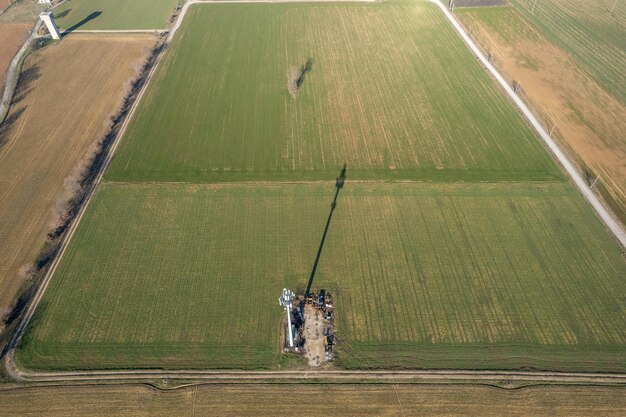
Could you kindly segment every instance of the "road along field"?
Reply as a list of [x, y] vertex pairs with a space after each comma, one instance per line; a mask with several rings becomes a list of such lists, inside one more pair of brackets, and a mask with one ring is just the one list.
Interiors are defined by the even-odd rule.
[[28, 22], [32, 24], [34, 21], [38, 20], [38, 13], [44, 10], [49, 6], [37, 3], [37, 0], [22, 0], [20, 1], [14, 1], [12, 5], [4, 10], [0, 16], [0, 22]]
[[[275, 369], [295, 366], [280, 350], [281, 311], [275, 300], [284, 286], [303, 291], [332, 197], [331, 182], [346, 159], [349, 179], [327, 241], [315, 287], [329, 289], [335, 296], [339, 345], [336, 366], [348, 368], [388, 368], [541, 369], [620, 372], [626, 362], [626, 315], [620, 295], [625, 293], [626, 264], [621, 251], [588, 206], [561, 173], [541, 144], [452, 31], [434, 4], [203, 5], [192, 8], [163, 59], [118, 148], [111, 166], [81, 221], [17, 351], [17, 364], [32, 369], [209, 368]], [[306, 66], [304, 81], [290, 95], [288, 79], [292, 66]]]
[[541, 35], [525, 17], [511, 7], [458, 10], [456, 15], [465, 25], [484, 50], [491, 54], [494, 61], [511, 79], [521, 83], [524, 96], [538, 112], [547, 127], [576, 157], [592, 174], [590, 181], [600, 178], [596, 185], [605, 187], [613, 203], [612, 208], [626, 222], [626, 143], [623, 133], [626, 129], [626, 105], [610, 94], [596, 82], [562, 50]]
[[151, 35], [131, 36], [70, 37], [57, 44], [48, 46], [30, 55], [25, 62], [20, 84], [7, 119], [0, 129], [0, 234], [0, 316], [4, 317], [24, 279], [23, 273], [35, 259], [49, 232], [55, 227], [57, 201], [69, 192], [67, 178], [72, 176], [95, 142], [102, 138], [108, 127], [109, 117], [117, 111], [130, 83], [155, 40]]
[[[510, 368], [535, 367], [550, 369], [623, 371], [626, 358], [624, 327], [626, 318], [619, 294], [624, 294], [626, 268], [620, 251], [584, 202], [567, 183], [525, 184], [460, 184], [456, 185], [353, 183], [345, 190], [327, 242], [316, 286], [332, 291], [336, 296], [339, 343], [338, 365], [349, 368]], [[274, 368], [283, 361], [278, 346], [281, 310], [271, 302], [285, 285], [303, 291], [333, 192], [330, 184], [224, 185], [106, 183], [100, 187], [44, 297], [16, 358], [21, 366], [37, 369], [144, 368]]]
[[[541, 180], [563, 178], [545, 150], [482, 68], [476, 63], [440, 12], [431, 3], [410, 5], [364, 4], [201, 5], [191, 8], [129, 127], [106, 177], [113, 181], [222, 181], [332, 178], [345, 160], [351, 168], [351, 178], [488, 181], [497, 180]], [[311, 58], [311, 69], [294, 98], [288, 93], [289, 68], [302, 66]]]
[[335, 416], [450, 416], [454, 415], [473, 416], [565, 416], [570, 417], [600, 415], [608, 417], [621, 416], [626, 412], [625, 390], [621, 388], [599, 387], [533, 387], [510, 391], [486, 386], [414, 385], [246, 385], [203, 385], [165, 391], [160, 391], [146, 386], [128, 385], [22, 388], [0, 392], [1, 403], [0, 416], [84, 416], [166, 416], [239, 416], [243, 415], [272, 416], [285, 414], [285, 399], [306, 398], [325, 400], [307, 402], [307, 410], [316, 414], [323, 414], [331, 410]]
[[626, 104], [626, 41], [626, 2], [610, 0], [589, 1], [585, 0], [561, 0], [541, 1], [533, 8], [534, 0], [511, 0], [512, 4], [539, 28], [542, 33], [566, 51], [584, 70], [590, 74], [611, 94]]
[[27, 23], [8, 23], [0, 22], [0, 39], [3, 39], [0, 43], [0, 98], [3, 93], [6, 74], [12, 59], [25, 41], [32, 25]]
[[162, 29], [166, 27], [175, 8], [184, 2], [183, 0], [135, 0], [131, 1], [123, 0], [72, 0], [54, 9], [54, 15], [60, 30], [128, 30], [151, 29]]

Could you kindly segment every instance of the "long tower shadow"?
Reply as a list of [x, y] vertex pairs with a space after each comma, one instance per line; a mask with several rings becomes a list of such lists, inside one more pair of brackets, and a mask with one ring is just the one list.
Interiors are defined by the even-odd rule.
[[99, 17], [102, 13], [101, 11], [94, 11], [80, 21], [63, 31], [62, 36], [64, 36], [71, 33], [76, 30], [90, 21], [95, 19]]
[[344, 163], [340, 176], [336, 180], [336, 185], [335, 183], [336, 190], [329, 214], [322, 237], [311, 273], [306, 289], [305, 294], [305, 298], [310, 298], [310, 293], [311, 287], [313, 282], [320, 258], [324, 244], [327, 235], [334, 211], [336, 207], [337, 203], [337, 199], [340, 191], [343, 187], [345, 182], [347, 165]]

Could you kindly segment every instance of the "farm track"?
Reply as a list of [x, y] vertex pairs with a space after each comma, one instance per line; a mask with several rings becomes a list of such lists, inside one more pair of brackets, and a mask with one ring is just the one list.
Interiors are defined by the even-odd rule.
[[460, 370], [409, 370], [387, 371], [322, 370], [316, 371], [307, 370], [281, 371], [171, 371], [149, 370], [59, 372], [33, 372], [16, 369], [11, 356], [7, 363], [7, 370], [13, 379], [26, 382], [76, 382], [113, 381], [153, 381], [157, 379], [191, 381], [235, 381], [239, 382], [287, 380], [292, 381], [327, 381], [338, 382], [373, 381], [394, 383], [399, 381], [408, 382], [446, 381], [459, 383], [476, 382], [486, 382], [505, 385], [515, 382], [530, 382], [546, 384], [582, 384], [605, 385], [626, 385], [626, 374], [594, 373], [531, 372], [523, 371], [482, 371]]
[[[26, 277], [20, 273], [20, 269], [36, 260], [47, 240], [46, 236], [59, 218], [54, 216], [58, 201], [67, 194], [66, 179], [76, 175], [77, 166], [81, 164], [97, 141], [107, 132], [106, 122], [121, 104], [127, 84], [135, 75], [135, 62], [140, 63], [145, 54], [144, 50], [154, 41], [152, 36], [128, 36], [84, 40], [79, 38], [68, 39], [64, 43], [40, 50], [26, 59], [20, 87], [6, 123], [2, 127], [0, 153], [0, 195], [7, 196], [0, 207], [0, 254], [0, 282], [3, 289], [0, 295], [0, 309], [3, 315], [16, 305], [15, 298]], [[59, 90], [51, 90], [45, 87], [54, 81], [69, 87]], [[56, 99], [60, 104], [52, 109], [48, 104]], [[113, 70], [106, 62], [116, 61], [117, 67]], [[106, 81], [92, 82], [106, 74]], [[89, 60], [98, 57], [106, 61]]]
[[[592, 373], [531, 372], [521, 371], [472, 371], [468, 370], [448, 371], [443, 370], [421, 371], [260, 371], [249, 372], [233, 371], [161, 371], [141, 370], [54, 372], [34, 372], [19, 370], [13, 362], [13, 350], [5, 356], [6, 370], [13, 379], [21, 381], [44, 382], [130, 381], [159, 379], [188, 380], [268, 381], [277, 380], [387, 381], [392, 382], [399, 380], [416, 381], [445, 380], [459, 382], [494, 381], [504, 382], [513, 381], [532, 381], [554, 384], [626, 384], [626, 374]], [[435, 0], [430, 0], [438, 5], [472, 51], [499, 82], [526, 118], [559, 161], [585, 198], [592, 206], [598, 215], [623, 246], [626, 247], [626, 233], [618, 222], [614, 219], [576, 171], [574, 167], [517, 95], [484, 56], [447, 9]], [[19, 327], [14, 334], [10, 344], [12, 349], [16, 346], [44, 293], [61, 259], [97, 188], [126, 129], [164, 54], [161, 53], [148, 75], [108, 154], [83, 206], [73, 222], [60, 250]], [[169, 44], [183, 21], [189, 6], [206, 3], [288, 3], [292, 1], [226, 1], [194, 0], [185, 4], [174, 26], [170, 31], [165, 44]], [[372, 2], [377, 0], [359, 0], [363, 2]]]
[[146, 29], [126, 30], [120, 29], [122, 30], [76, 30], [69, 32], [65, 31], [62, 35], [64, 36], [71, 33], [82, 33], [105, 34], [113, 34], [117, 33], [121, 34], [146, 33], [159, 33], [166, 32], [166, 30], [160, 29]]
[[602, 221], [625, 249], [626, 247], [626, 231], [623, 227], [608, 210], [587, 184], [563, 151], [559, 147], [519, 96], [509, 85], [505, 79], [488, 60], [470, 37], [462, 26], [444, 5], [437, 0], [429, 0], [438, 6], [474, 54], [489, 71], [507, 93], [517, 107], [550, 150], [567, 173], [583, 196], [588, 201]]
[[[146, 79], [137, 96], [108, 152], [92, 185], [86, 193], [83, 205], [69, 227], [68, 231], [60, 245], [58, 253], [44, 277], [38, 290], [24, 315], [3, 351], [7, 352], [3, 358], [7, 369], [14, 369], [9, 359], [22, 336], [49, 284], [67, 248], [69, 243], [88, 207], [91, 200], [109, 165], [117, 147], [127, 128], [148, 86], [164, 55], [164, 51], [183, 21], [190, 6], [203, 3], [217, 3], [213, 1], [199, 0], [192, 0], [184, 5], [173, 28], [169, 32], [162, 49], [148, 73]], [[377, 0], [358, 0], [357, 1], [369, 2]], [[249, 2], [257, 2], [254, 0], [249, 0]], [[276, 1], [263, 1], [269, 3]]]

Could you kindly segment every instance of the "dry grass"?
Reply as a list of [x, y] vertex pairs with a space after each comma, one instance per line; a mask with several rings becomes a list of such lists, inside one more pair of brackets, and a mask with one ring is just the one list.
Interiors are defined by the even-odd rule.
[[0, 132], [0, 193], [3, 197], [0, 206], [0, 296], [0, 313], [7, 310], [24, 280], [23, 273], [36, 256], [53, 225], [58, 200], [72, 183], [65, 180], [73, 175], [93, 144], [106, 132], [108, 119], [118, 108], [131, 80], [136, 74], [136, 64], [146, 57], [154, 40], [153, 36], [70, 37], [55, 45], [47, 47], [30, 56], [25, 63], [23, 77], [5, 124]]
[[[4, 90], [4, 84], [7, 71], [11, 61], [25, 40], [31, 25], [27, 23], [0, 23], [0, 96], [1, 96]], [[4, 6], [0, 3], [0, 9]]]
[[562, 48], [588, 73], [611, 94], [626, 104], [626, 46], [626, 2], [619, 0], [552, 0], [548, 1], [522, 0], [510, 0], [511, 4], [524, 15], [549, 39]]
[[564, 144], [587, 166], [596, 174], [607, 187], [612, 196], [622, 207], [626, 207], [626, 142], [623, 135], [626, 130], [626, 106], [597, 83], [566, 53], [535, 30], [527, 20], [512, 8], [486, 10], [468, 10], [457, 14], [485, 50], [491, 53], [496, 64], [511, 78], [520, 82], [525, 96], [542, 117], [549, 130], [554, 127], [553, 134]]
[[0, 0], [0, 9], [5, 8], [4, 12], [0, 16], [0, 22], [25, 22], [34, 23], [38, 18], [39, 13], [47, 8], [47, 5], [43, 4], [38, 4], [37, 0], [24, 0], [18, 1], [16, 0], [12, 1], [13, 5], [10, 7], [2, 3], [8, 0]]
[[626, 390], [622, 388], [600, 387], [535, 387], [509, 391], [485, 386], [433, 385], [242, 385], [206, 385], [163, 392], [144, 386], [54, 387], [26, 388], [0, 392], [0, 416], [111, 416], [240, 416], [244, 415], [265, 416], [295, 414], [288, 411], [305, 398], [308, 415], [387, 416], [504, 416], [622, 416], [626, 411]]

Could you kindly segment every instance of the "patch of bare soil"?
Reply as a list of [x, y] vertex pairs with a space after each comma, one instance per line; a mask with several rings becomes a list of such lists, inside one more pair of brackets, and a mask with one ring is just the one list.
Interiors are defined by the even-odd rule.
[[28, 23], [0, 23], [0, 97], [4, 90], [5, 77], [10, 64], [13, 58], [24, 42], [27, 38], [32, 24]]
[[304, 329], [303, 333], [305, 340], [304, 348], [305, 350], [305, 356], [308, 360], [308, 365], [314, 367], [319, 366], [325, 362], [324, 329], [324, 320], [321, 311], [310, 304], [306, 304], [304, 312]]
[[28, 274], [29, 269], [47, 239], [47, 234], [55, 228], [73, 188], [76, 184], [75, 177], [93, 153], [94, 145], [109, 129], [111, 116], [115, 114], [156, 39], [151, 35], [127, 35], [85, 36], [73, 35], [54, 45], [48, 46], [32, 54], [26, 59], [18, 88], [7, 118], [0, 128], [0, 261], [0, 317], [4, 317]]
[[513, 11], [504, 15], [511, 22], [502, 22], [497, 31], [482, 21], [479, 16], [468, 11], [457, 15], [483, 49], [491, 55], [495, 64], [511, 82], [516, 81], [521, 85], [521, 93], [555, 138], [562, 144], [580, 161], [594, 173], [589, 180], [599, 177], [612, 196], [622, 207], [626, 207], [626, 142], [624, 134], [626, 130], [626, 107], [605, 90], [588, 75], [562, 50], [542, 37], [521, 15]]

